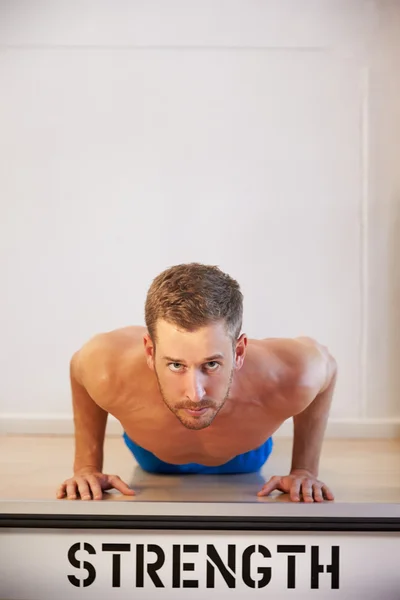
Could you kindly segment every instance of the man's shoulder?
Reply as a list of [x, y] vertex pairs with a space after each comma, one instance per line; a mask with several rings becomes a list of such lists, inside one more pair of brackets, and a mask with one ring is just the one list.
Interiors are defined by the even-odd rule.
[[293, 339], [293, 354], [297, 363], [297, 372], [295, 372], [295, 379], [299, 387], [306, 387], [317, 388], [318, 392], [323, 391], [329, 384], [337, 369], [336, 361], [328, 346], [311, 337], [299, 337]]
[[133, 352], [143, 344], [143, 335], [146, 331], [144, 327], [136, 326], [121, 328], [95, 334], [90, 338], [72, 355], [70, 363], [71, 371], [74, 375], [76, 379], [80, 380], [83, 385], [86, 381], [95, 379], [98, 384], [107, 385], [115, 375], [118, 368], [123, 364], [125, 355]]
[[260, 347], [265, 358], [266, 363], [271, 365], [276, 383], [279, 387], [302, 391], [312, 390], [322, 391], [328, 384], [337, 368], [336, 362], [328, 347], [312, 337], [301, 336], [293, 338], [280, 338], [260, 340]]

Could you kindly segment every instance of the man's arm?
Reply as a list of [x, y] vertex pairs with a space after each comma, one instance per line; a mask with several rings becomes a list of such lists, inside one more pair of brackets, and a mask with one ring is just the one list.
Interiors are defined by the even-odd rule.
[[80, 381], [78, 373], [77, 357], [75, 354], [70, 363], [70, 381], [72, 396], [72, 402], [74, 418], [75, 440], [75, 456], [73, 469], [75, 474], [85, 469], [93, 469], [101, 473], [103, 466], [103, 452], [106, 426], [108, 417], [108, 413], [96, 404]]
[[306, 338], [300, 355], [299, 364], [292, 389], [293, 397], [291, 401], [294, 430], [291, 471], [288, 476], [273, 476], [263, 487], [258, 496], [266, 496], [276, 489], [289, 494], [292, 501], [300, 501], [301, 495], [306, 502], [329, 500], [335, 499], [332, 492], [325, 484], [317, 479], [322, 445], [334, 392], [337, 378], [337, 365], [335, 360], [325, 348]]
[[337, 363], [331, 355], [326, 356], [326, 378], [322, 387], [312, 402], [304, 410], [293, 417], [294, 431], [291, 472], [295, 471], [304, 470], [308, 472], [314, 477], [318, 477], [319, 463], [323, 440], [337, 379]]
[[99, 501], [103, 496], [103, 490], [108, 490], [114, 488], [127, 495], [133, 495], [134, 491], [116, 475], [107, 475], [102, 473], [105, 433], [108, 415], [106, 411], [96, 404], [87, 391], [80, 378], [77, 355], [73, 356], [70, 365], [70, 378], [74, 419], [75, 435], [75, 455], [73, 469], [74, 475], [62, 483], [59, 487], [56, 495], [58, 499], [65, 497], [72, 499], [80, 498], [84, 500], [94, 499]]

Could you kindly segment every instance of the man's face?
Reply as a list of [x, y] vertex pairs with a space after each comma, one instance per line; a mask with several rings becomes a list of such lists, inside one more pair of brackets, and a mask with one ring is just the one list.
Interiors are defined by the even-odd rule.
[[155, 372], [164, 402], [187, 429], [199, 430], [208, 427], [224, 405], [229, 393], [235, 369], [239, 369], [243, 363], [247, 338], [243, 334], [233, 347], [232, 339], [227, 333], [223, 322], [213, 323], [193, 332], [184, 331], [161, 319], [157, 324], [157, 343], [155, 348], [149, 336], [144, 337], [145, 350], [148, 364]]

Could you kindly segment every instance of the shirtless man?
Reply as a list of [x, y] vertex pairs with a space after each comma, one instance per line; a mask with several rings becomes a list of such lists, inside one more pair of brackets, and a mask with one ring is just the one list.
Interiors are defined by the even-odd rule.
[[59, 486], [57, 498], [101, 500], [103, 491], [113, 488], [128, 496], [135, 493], [118, 475], [103, 474], [103, 449], [107, 415], [112, 414], [123, 426], [125, 442], [143, 470], [155, 473], [243, 473], [259, 471], [272, 451], [272, 435], [286, 419], [293, 417], [294, 433], [290, 473], [285, 476], [273, 476], [257, 493], [263, 497], [275, 490], [288, 493], [291, 501], [319, 502], [333, 499], [333, 493], [318, 478], [320, 453], [336, 380], [336, 363], [326, 348], [310, 338], [249, 340], [241, 331], [243, 297], [237, 282], [216, 267], [193, 263], [171, 267], [155, 278], [148, 291], [145, 307], [146, 328], [129, 327], [97, 335], [86, 343], [71, 359], [70, 369], [75, 431], [74, 475]]

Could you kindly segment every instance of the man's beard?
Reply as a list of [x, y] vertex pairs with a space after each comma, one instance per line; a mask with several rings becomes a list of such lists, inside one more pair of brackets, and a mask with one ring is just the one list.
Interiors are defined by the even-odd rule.
[[[165, 404], [177, 418], [187, 429], [200, 430], [209, 427], [213, 421], [225, 404], [225, 403], [229, 396], [233, 378], [233, 368], [231, 371], [227, 388], [223, 401], [217, 404], [210, 399], [204, 399], [199, 402], [194, 403], [189, 400], [178, 403], [174, 405], [170, 404], [163, 391], [156, 369], [155, 372], [159, 389]], [[190, 416], [186, 419], [179, 415], [179, 411], [183, 409], [198, 410], [203, 408], [210, 408], [209, 412], [203, 417], [190, 419]]]

